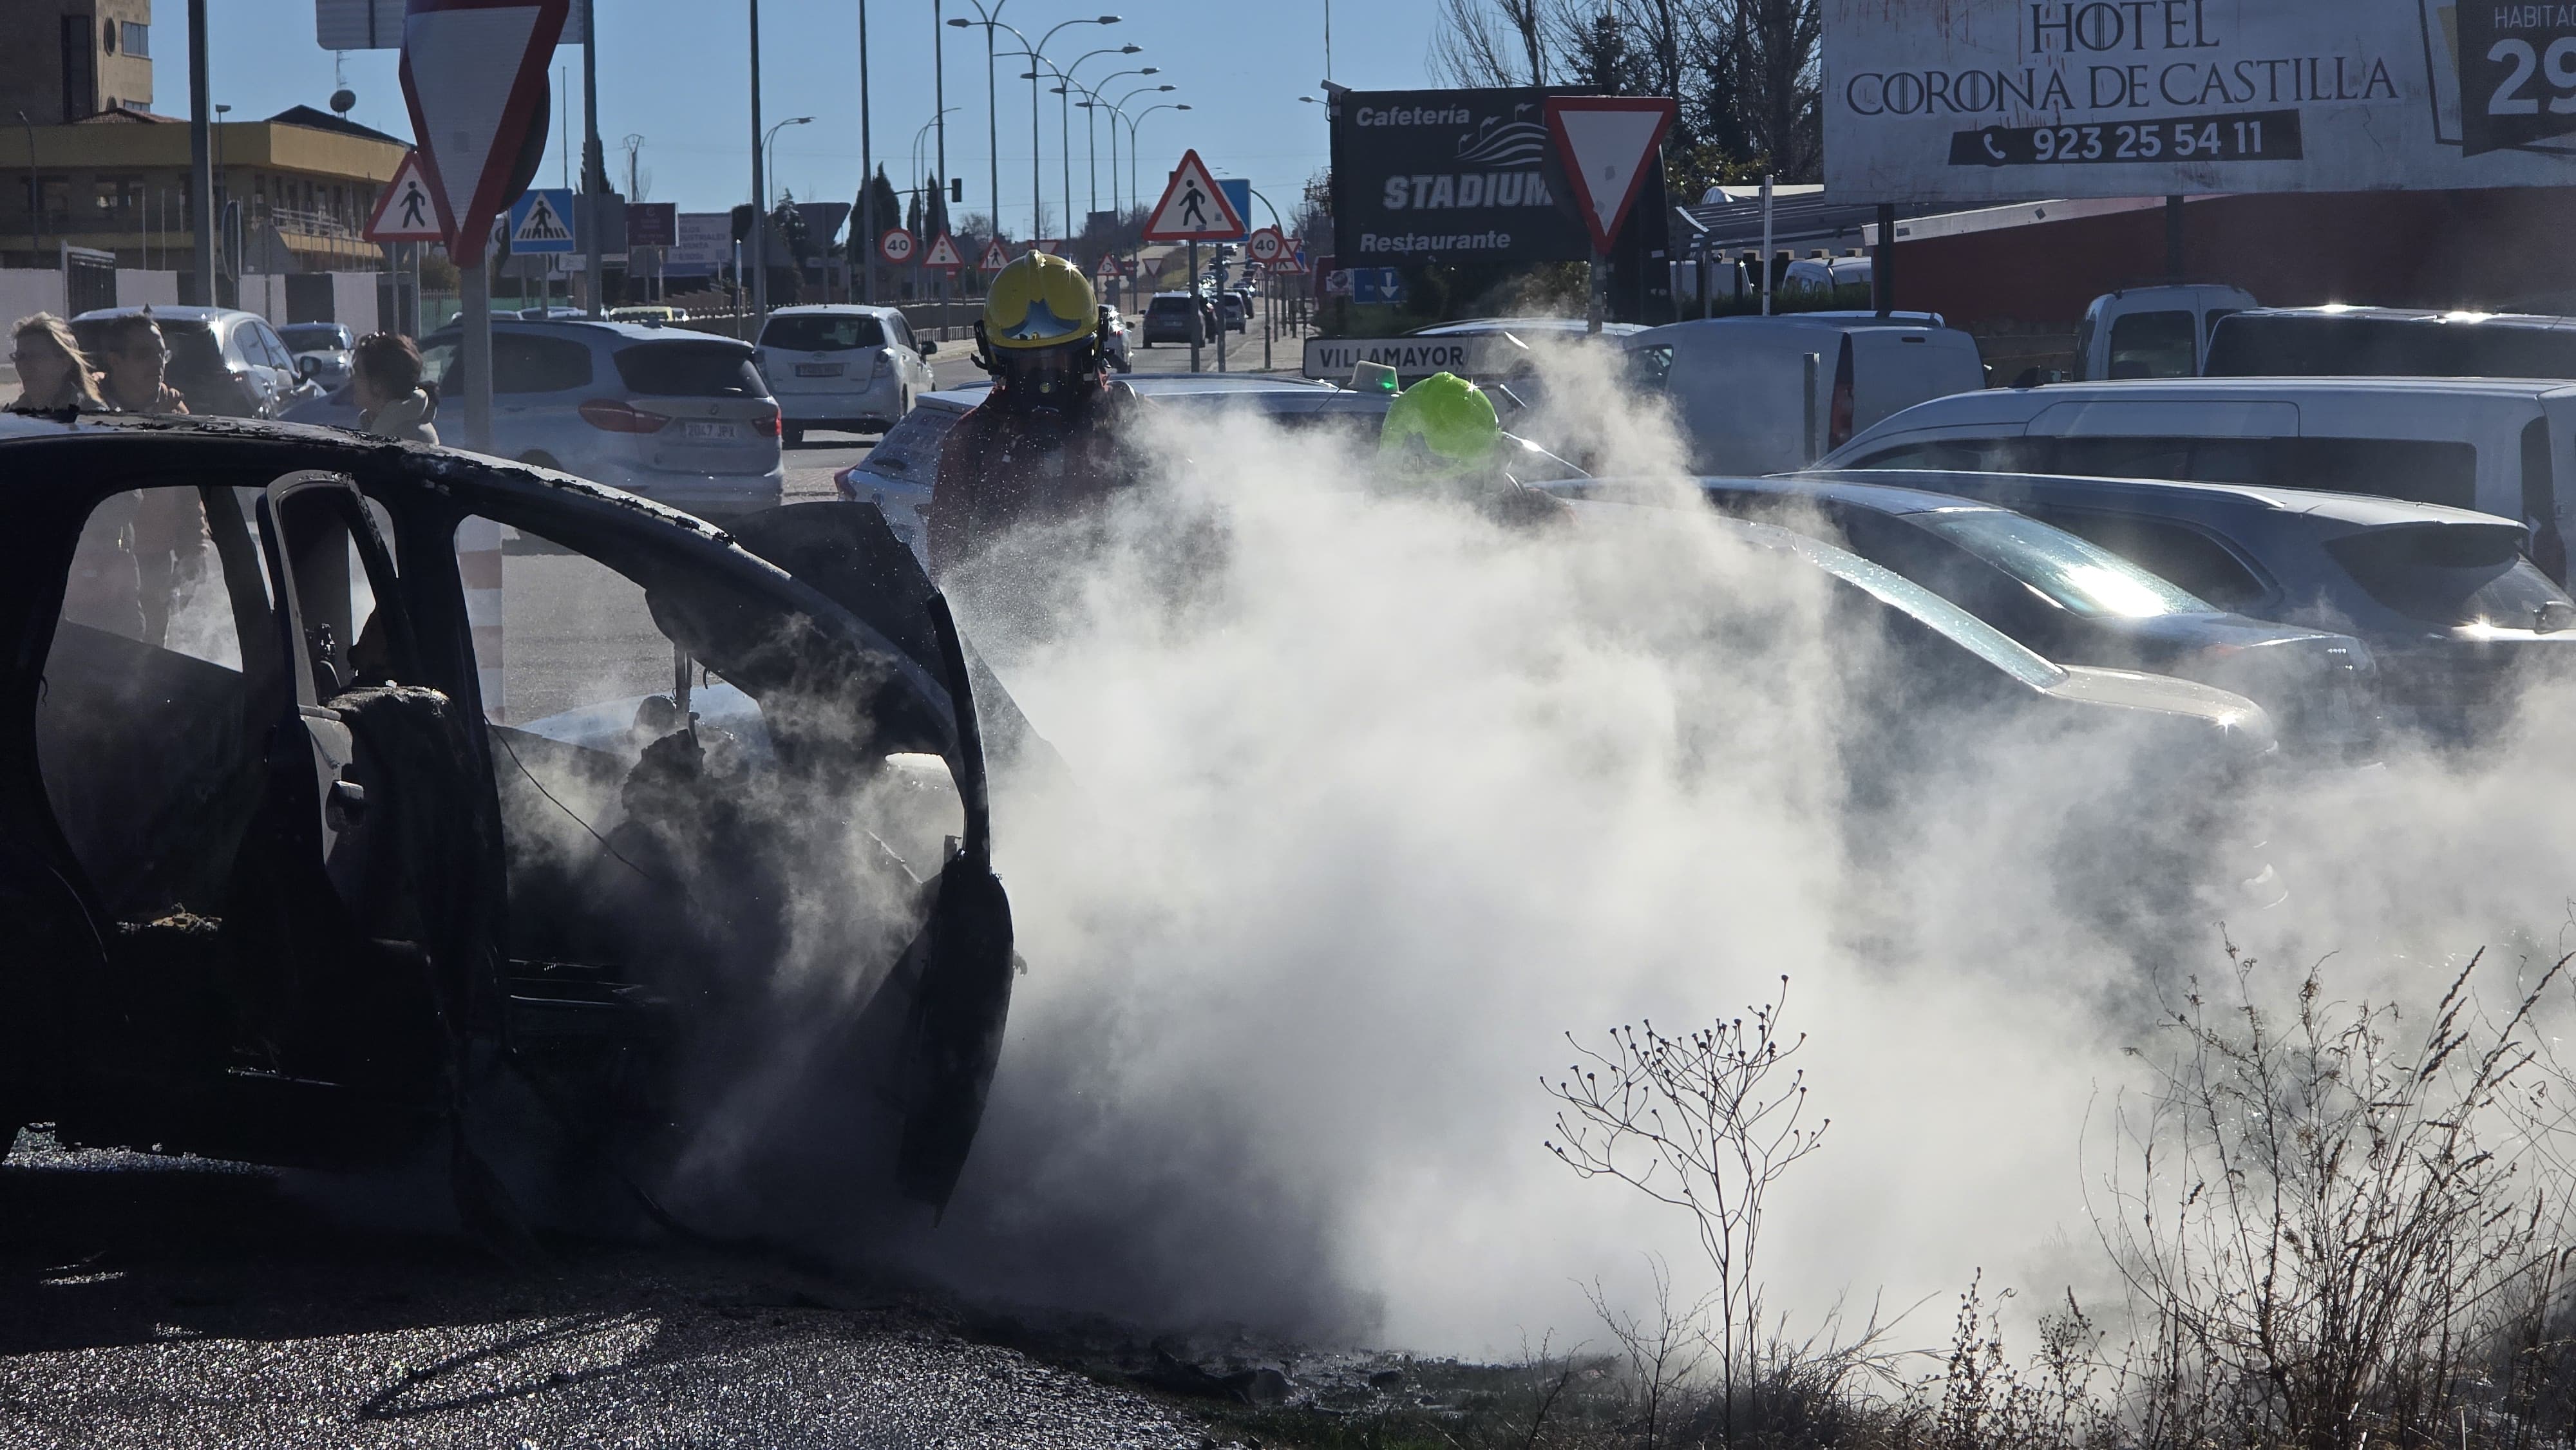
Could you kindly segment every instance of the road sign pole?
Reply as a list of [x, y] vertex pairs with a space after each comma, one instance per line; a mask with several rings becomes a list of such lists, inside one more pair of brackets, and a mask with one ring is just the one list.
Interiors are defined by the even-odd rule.
[[585, 103], [584, 169], [582, 186], [581, 227], [585, 241], [588, 287], [588, 315], [594, 319], [603, 316], [604, 266], [601, 236], [601, 199], [607, 185], [598, 123], [597, 92], [597, 23], [596, 0], [581, 0], [583, 34]]
[[1202, 313], [1199, 307], [1197, 249], [1197, 242], [1191, 241], [1186, 244], [1187, 286], [1192, 308], [1191, 345], [1191, 373], [1201, 372], [1200, 353], [1200, 340]]
[[1590, 295], [1587, 319], [1587, 333], [1593, 335], [1601, 333], [1605, 321], [1608, 291], [1608, 271], [1606, 254], [1596, 249], [1592, 254], [1590, 266]]
[[474, 265], [459, 267], [462, 312], [461, 319], [460, 360], [466, 382], [464, 405], [468, 449], [487, 453], [493, 448], [493, 416], [490, 277], [488, 265], [478, 259]]

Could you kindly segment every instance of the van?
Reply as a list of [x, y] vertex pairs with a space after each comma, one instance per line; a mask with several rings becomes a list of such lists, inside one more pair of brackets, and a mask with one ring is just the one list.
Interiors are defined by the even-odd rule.
[[2251, 294], [2231, 286], [2208, 284], [2170, 284], [2117, 290], [2093, 299], [2078, 330], [2075, 352], [2076, 381], [2192, 377], [2201, 373], [2211, 329], [2233, 313], [2258, 306]]
[[2417, 376], [2576, 379], [2576, 318], [2552, 315], [2430, 311], [2329, 305], [2309, 308], [2252, 309], [2229, 316], [2213, 331], [2203, 372], [2212, 376]]
[[1767, 317], [1743, 316], [1688, 321], [1644, 330], [1623, 340], [1634, 378], [1669, 395], [1690, 451], [1694, 471], [1705, 474], [1764, 473], [1803, 467], [1835, 448], [1854, 433], [1926, 399], [1985, 387], [1985, 373], [1974, 339], [1931, 314], [1818, 312]]
[[1932, 400], [1865, 430], [1825, 460], [1825, 468], [1924, 469], [2179, 480], [2335, 491], [2432, 503], [2520, 520], [2530, 531], [2529, 557], [2554, 579], [2565, 584], [2569, 494], [2555, 479], [2576, 474], [2576, 384], [2481, 379], [2207, 378], [2054, 385]]

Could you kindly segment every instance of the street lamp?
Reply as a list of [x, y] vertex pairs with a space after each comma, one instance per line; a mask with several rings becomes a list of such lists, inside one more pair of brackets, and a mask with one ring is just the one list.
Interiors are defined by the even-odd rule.
[[756, 182], [759, 188], [754, 197], [754, 245], [751, 265], [755, 280], [755, 339], [765, 323], [767, 310], [767, 285], [766, 240], [769, 205], [767, 198], [767, 177], [774, 173], [774, 142], [778, 132], [788, 127], [812, 123], [812, 116], [787, 119], [768, 127], [761, 140], [758, 158], [765, 168], [756, 173]]
[[994, 39], [994, 30], [999, 24], [999, 17], [1009, 0], [997, 0], [989, 13], [979, 0], [963, 0], [973, 7], [980, 18], [974, 21], [958, 18], [947, 19], [946, 25], [958, 28], [982, 28], [986, 30], [987, 50], [988, 149], [989, 183], [992, 189], [991, 204], [993, 229], [998, 238], [1001, 226], [1000, 211]]
[[1113, 198], [1113, 211], [1120, 211], [1116, 181], [1115, 153], [1116, 149], [1116, 113], [1113, 106], [1100, 98], [1099, 90], [1111, 82], [1128, 76], [1147, 76], [1160, 74], [1159, 67], [1147, 66], [1113, 73], [1102, 78], [1091, 92], [1092, 100], [1087, 107], [1095, 112], [1108, 109], [1112, 114], [1112, 159], [1111, 174]]
[[[1042, 193], [1040, 179], [1039, 96], [1037, 62], [1046, 60], [1043, 48], [1062, 30], [1071, 26], [1087, 24], [1110, 25], [1120, 23], [1122, 18], [1113, 14], [1095, 17], [1080, 17], [1060, 23], [1048, 29], [1034, 45], [1016, 28], [1003, 24], [999, 28], [1010, 30], [1023, 44], [1024, 50], [1013, 54], [1024, 55], [1033, 62], [1031, 71], [1024, 78], [1031, 80], [1032, 118], [1032, 174], [1033, 230], [1042, 230], [1042, 221], [1038, 214], [1042, 209]], [[1067, 177], [1069, 190], [1069, 163]]]
[[1134, 118], [1127, 118], [1124, 107], [1138, 95], [1174, 92], [1178, 87], [1168, 83], [1136, 88], [1109, 106], [1113, 116], [1112, 137], [1112, 174], [1114, 183], [1117, 120], [1126, 117], [1130, 133], [1130, 160], [1131, 178], [1127, 203], [1132, 207], [1141, 205], [1141, 196], [1135, 184], [1134, 171], [1136, 162], [1134, 142]]
[[1185, 103], [1161, 103], [1138, 112], [1129, 122], [1131, 179], [1130, 190], [1131, 196], [1142, 197], [1138, 188], [1135, 170], [1138, 146], [1137, 127], [1143, 118], [1163, 109], [1188, 111], [1193, 108]]
[[[1096, 99], [1096, 91], [1090, 87], [1081, 87], [1086, 97], [1086, 127], [1090, 155], [1089, 198], [1088, 212], [1097, 212], [1097, 178], [1096, 129], [1088, 112], [1091, 99]], [[1084, 53], [1057, 72], [1065, 87], [1076, 86], [1073, 76], [1084, 62], [1101, 55], [1133, 55], [1142, 52], [1142, 45], [1128, 44], [1120, 47], [1105, 47]], [[1070, 208], [1070, 144], [1068, 115], [1064, 140], [1064, 159], [1066, 178], [1066, 201], [1068, 212]]]

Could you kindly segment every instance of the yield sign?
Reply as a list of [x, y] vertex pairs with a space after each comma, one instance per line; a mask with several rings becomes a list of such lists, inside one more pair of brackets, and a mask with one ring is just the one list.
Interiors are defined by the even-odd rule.
[[480, 237], [510, 196], [515, 170], [532, 137], [542, 138], [547, 65], [567, 19], [571, 0], [407, 0], [399, 73], [431, 198], [446, 238]]
[[1171, 174], [1167, 188], [1150, 217], [1141, 237], [1143, 241], [1164, 243], [1231, 240], [1242, 235], [1248, 229], [1193, 148]]
[[1591, 97], [1557, 96], [1546, 99], [1543, 113], [1597, 253], [1608, 253], [1636, 196], [1649, 164], [1677, 113], [1676, 101], [1662, 97]]
[[432, 194], [415, 152], [407, 152], [386, 189], [382, 192], [362, 233], [366, 240], [379, 243], [443, 240], [444, 234]]
[[999, 273], [1008, 265], [1009, 255], [999, 238], [992, 238], [979, 258], [977, 266], [979, 271]]
[[1031, 245], [1033, 251], [1052, 256], [1060, 255], [1064, 244], [1061, 239], [1036, 239]]
[[964, 265], [962, 257], [951, 235], [943, 231], [933, 241], [928, 249], [924, 261], [928, 267], [945, 269], [953, 272]]

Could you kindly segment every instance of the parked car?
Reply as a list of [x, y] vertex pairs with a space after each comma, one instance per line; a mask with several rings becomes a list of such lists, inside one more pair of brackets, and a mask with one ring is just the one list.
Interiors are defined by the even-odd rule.
[[[950, 428], [988, 394], [990, 382], [979, 381], [966, 386], [922, 395], [911, 413], [885, 435], [861, 462], [834, 475], [838, 498], [876, 505], [898, 537], [926, 561], [924, 519], [935, 484], [940, 448]], [[1139, 374], [1125, 380], [1146, 407], [1194, 409], [1250, 408], [1288, 427], [1349, 429], [1356, 436], [1373, 441], [1392, 400], [1388, 394], [1265, 375], [1208, 373]], [[1576, 476], [1580, 471], [1533, 445], [1523, 445], [1531, 460], [1532, 479]]]
[[2212, 333], [2204, 372], [2211, 376], [2413, 376], [2576, 379], [2576, 318], [2550, 315], [2428, 311], [2331, 306], [2245, 310], [2226, 317]]
[[1767, 317], [1743, 316], [1696, 320], [1647, 329], [1623, 339], [1636, 377], [1661, 379], [1691, 453], [1692, 471], [1710, 475], [1767, 473], [1806, 466], [1872, 425], [1925, 399], [1984, 388], [1985, 376], [1974, 338], [1919, 314], [1808, 313]]
[[2529, 556], [2562, 585], [2567, 579], [2566, 532], [2576, 525], [2576, 491], [2556, 481], [2576, 477], [2576, 385], [2538, 381], [2348, 378], [2202, 378], [1992, 390], [1931, 400], [1864, 430], [1822, 461], [1821, 468], [1922, 468], [2225, 482], [2367, 494], [2431, 503], [2519, 519], [2530, 529]]
[[[1833, 725], [1840, 752], [1841, 819], [1853, 852], [1868, 855], [1909, 850], [1912, 837], [1884, 830], [1887, 807], [1901, 805], [1965, 751], [1985, 750], [2018, 760], [2053, 751], [2062, 762], [2016, 782], [2017, 808], [2052, 839], [2037, 852], [2057, 863], [2083, 905], [2122, 913], [2146, 898], [2179, 904], [2203, 885], [2256, 881], [2270, 872], [2233, 845], [2249, 789], [2278, 757], [2272, 722], [2254, 701], [2192, 680], [2051, 661], [1923, 585], [1809, 534], [1763, 523], [1712, 519], [1729, 595], [1743, 600], [1798, 600], [1793, 620], [1807, 618], [1818, 573], [1825, 584], [1814, 652], [1793, 651], [1802, 690], [1817, 687], [1816, 671], [1843, 670]], [[1632, 517], [1659, 510], [1610, 502], [1575, 502], [1569, 506], [1578, 529], [1638, 527]], [[1765, 682], [1747, 677], [1758, 699]]]
[[[583, 320], [530, 322], [497, 318], [493, 324], [493, 453], [587, 478], [708, 518], [727, 519], [776, 506], [783, 498], [780, 409], [760, 376], [751, 346], [731, 339], [633, 324]], [[421, 340], [428, 376], [451, 399], [461, 391], [460, 333], [451, 326]], [[354, 429], [359, 410], [347, 389], [292, 410], [288, 420]], [[451, 402], [440, 421], [443, 437], [462, 442], [462, 407]]]
[[[469, 1230], [515, 1216], [495, 1176], [541, 1160], [563, 1173], [613, 1170], [649, 1195], [688, 1146], [725, 1136], [730, 1186], [792, 1182], [811, 1163], [847, 1157], [852, 1179], [939, 1204], [962, 1168], [996, 1062], [1014, 969], [1007, 898], [992, 872], [979, 718], [1008, 718], [1007, 698], [971, 680], [944, 602], [872, 513], [836, 503], [801, 504], [739, 521], [733, 534], [569, 476], [445, 450], [399, 449], [275, 424], [0, 417], [0, 492], [10, 492], [18, 563], [0, 581], [24, 644], [7, 667], [6, 770], [29, 785], [0, 797], [0, 893], [9, 903], [10, 950], [0, 957], [0, 1151], [25, 1123], [48, 1122], [62, 1143], [334, 1169], [419, 1161], [447, 1164]], [[631, 588], [675, 688], [584, 743], [487, 720], [456, 542], [461, 517], [498, 522]], [[126, 516], [156, 489], [202, 505], [211, 543], [192, 611], [207, 627], [138, 639], [132, 593], [75, 566], [85, 526]], [[742, 1071], [748, 1032], [762, 1061], [794, 1064], [762, 1089], [810, 1110], [746, 1126], [710, 1085]], [[758, 731], [731, 739], [692, 721], [691, 689], [745, 699]], [[944, 787], [933, 801], [861, 787], [904, 771]], [[786, 915], [787, 901], [832, 900], [834, 923]], [[796, 995], [825, 962], [833, 989]]]
[[2075, 380], [2098, 380], [2187, 377], [2197, 375], [2222, 319], [2258, 305], [2252, 295], [2233, 286], [2203, 284], [2166, 284], [2119, 290], [2094, 298], [2076, 335]]
[[786, 307], [773, 312], [758, 337], [759, 366], [783, 412], [784, 443], [794, 446], [809, 427], [882, 434], [911, 409], [914, 397], [935, 387], [928, 361], [937, 344], [915, 336], [899, 308], [848, 305]]
[[338, 323], [303, 323], [286, 325], [278, 330], [304, 378], [324, 389], [336, 389], [350, 381], [351, 355], [357, 341], [351, 328]]
[[1114, 306], [1104, 306], [1105, 327], [1103, 345], [1104, 357], [1115, 370], [1121, 373], [1132, 372], [1133, 364], [1130, 342], [1130, 328], [1123, 314]]
[[1142, 345], [1150, 349], [1160, 341], [1184, 345], [1203, 344], [1211, 340], [1213, 334], [1205, 329], [1200, 301], [1191, 293], [1182, 292], [1156, 293], [1148, 302], [1142, 325]]
[[2576, 602], [2520, 555], [2525, 530], [2507, 518], [2382, 498], [2278, 488], [2129, 479], [2045, 477], [1986, 472], [1849, 470], [1832, 476], [1970, 498], [2014, 510], [2091, 540], [2216, 605], [2248, 616], [2352, 635], [2366, 645], [2378, 666], [2381, 699], [2391, 722], [2451, 740], [2474, 740], [2493, 724], [2526, 681], [2576, 668]]
[[[1764, 479], [1714, 478], [1697, 480], [1704, 497], [1721, 512], [1814, 532], [1931, 590], [2057, 663], [2147, 671], [2200, 681], [2253, 699], [2272, 716], [2286, 751], [2317, 759], [2358, 759], [2375, 750], [2379, 724], [2377, 665], [2367, 647], [2349, 634], [2261, 620], [2220, 608], [2090, 540], [2011, 510], [1887, 482], [1858, 483], [1794, 474]], [[1581, 481], [1551, 487], [1563, 497], [1612, 497], [1640, 486]]]
[[237, 309], [153, 305], [92, 310], [72, 318], [73, 331], [86, 352], [103, 353], [105, 325], [110, 318], [149, 311], [159, 326], [171, 355], [165, 381], [184, 396], [193, 414], [270, 419], [321, 391], [305, 380], [285, 342], [262, 316]]

